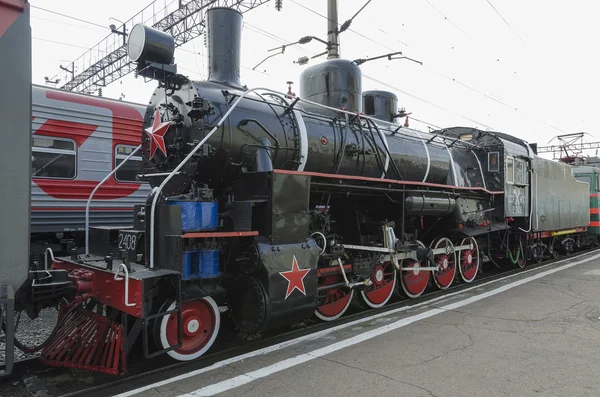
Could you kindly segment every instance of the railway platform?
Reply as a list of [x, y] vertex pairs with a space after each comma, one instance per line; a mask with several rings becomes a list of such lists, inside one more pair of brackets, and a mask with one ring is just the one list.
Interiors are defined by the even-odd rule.
[[224, 396], [339, 397], [351, 395], [378, 395], [412, 397], [499, 396], [597, 396], [600, 389], [598, 354], [600, 346], [600, 256], [597, 252], [568, 259], [443, 296], [438, 298], [349, 323], [226, 361], [174, 378], [123, 393], [118, 396]]

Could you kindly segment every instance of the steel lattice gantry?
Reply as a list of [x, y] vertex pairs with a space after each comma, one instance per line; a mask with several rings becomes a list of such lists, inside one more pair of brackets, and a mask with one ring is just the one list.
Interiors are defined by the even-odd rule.
[[[135, 24], [142, 23], [171, 34], [174, 38], [177, 48], [202, 34], [204, 30], [204, 11], [209, 8], [216, 7], [229, 7], [244, 13], [270, 1], [268, 0], [193, 0], [186, 2], [175, 0], [164, 7], [156, 5], [156, 1], [145, 8], [121, 26], [120, 30], [112, 28], [112, 33], [73, 62], [69, 68], [62, 68], [63, 72], [53, 78], [57, 78], [65, 82], [60, 88], [64, 90], [83, 92], [93, 92], [98, 87], [103, 87], [125, 76], [135, 70], [135, 66], [127, 56], [125, 32], [130, 32]], [[164, 15], [161, 19], [160, 14]]]

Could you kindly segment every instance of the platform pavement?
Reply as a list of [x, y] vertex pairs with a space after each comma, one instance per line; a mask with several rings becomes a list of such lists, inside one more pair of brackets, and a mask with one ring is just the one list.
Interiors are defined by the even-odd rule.
[[164, 384], [121, 395], [170, 396], [317, 397], [376, 396], [428, 397], [513, 396], [600, 396], [600, 254], [573, 259], [465, 291], [433, 302], [372, 319], [240, 361]]

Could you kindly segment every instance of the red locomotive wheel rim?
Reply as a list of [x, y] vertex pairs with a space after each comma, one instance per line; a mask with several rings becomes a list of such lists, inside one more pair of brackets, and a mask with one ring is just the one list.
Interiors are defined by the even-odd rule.
[[[220, 325], [220, 314], [215, 302], [211, 297], [192, 301], [183, 302], [181, 313], [182, 321], [182, 344], [178, 349], [168, 352], [169, 355], [179, 360], [190, 360], [198, 357], [210, 348], [214, 341]], [[178, 332], [177, 315], [174, 313], [169, 315], [167, 320], [163, 322], [161, 329], [163, 349], [178, 344]], [[170, 306], [170, 310], [174, 308], [174, 303]]]
[[[350, 302], [352, 295], [351, 293], [346, 293], [341, 297], [335, 300], [317, 307], [316, 311], [323, 316], [329, 318], [333, 318], [343, 313]], [[338, 291], [342, 289], [338, 289]]]
[[366, 304], [371, 307], [376, 308], [381, 307], [386, 304], [391, 297], [395, 288], [396, 282], [396, 270], [391, 262], [387, 262], [383, 264], [377, 264], [371, 277], [372, 285], [365, 290], [361, 291], [361, 295]]
[[464, 281], [471, 281], [475, 278], [478, 268], [478, 256], [476, 255], [476, 251], [470, 250], [466, 250], [461, 253], [461, 268]]
[[417, 270], [422, 265], [416, 261], [409, 259], [403, 261], [402, 267], [414, 267], [416, 270], [401, 270], [401, 284], [404, 291], [410, 298], [415, 298], [421, 295], [425, 290], [429, 281], [430, 271]]
[[[354, 290], [350, 290], [346, 287], [341, 287], [337, 288], [332, 288], [325, 291], [325, 297], [319, 300], [320, 305], [315, 310], [315, 315], [320, 319], [324, 321], [332, 321], [342, 316], [344, 312], [348, 309], [354, 295]], [[334, 276], [332, 277], [325, 277], [320, 280], [324, 285], [337, 283], [342, 278]]]
[[478, 246], [476, 240], [472, 238], [466, 238], [461, 242], [461, 246], [472, 242], [474, 248], [465, 250], [460, 253], [460, 257], [459, 270], [462, 278], [464, 282], [468, 283], [472, 282], [475, 278], [477, 274], [479, 267], [480, 262]]
[[456, 265], [453, 259], [454, 255], [448, 255], [442, 254], [435, 257], [436, 264], [440, 266], [441, 270], [437, 271], [434, 271], [434, 276], [436, 284], [440, 289], [444, 289], [449, 287], [452, 283], [456, 274]]

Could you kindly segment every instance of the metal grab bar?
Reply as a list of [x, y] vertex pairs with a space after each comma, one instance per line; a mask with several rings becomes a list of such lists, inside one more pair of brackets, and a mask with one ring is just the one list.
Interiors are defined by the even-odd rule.
[[89, 197], [86, 205], [85, 216], [85, 255], [89, 257], [89, 211], [91, 202], [93, 197], [97, 191], [111, 176], [115, 174], [117, 170], [121, 168], [137, 151], [141, 149], [142, 145], [141, 144], [130, 154], [117, 166], [97, 185], [91, 193]]
[[123, 278], [118, 276], [121, 270], [122, 269], [125, 276], [125, 283], [124, 300], [125, 306], [130, 307], [136, 306], [135, 302], [131, 303], [129, 303], [129, 277], [128, 270], [125, 264], [121, 263], [118, 268], [114, 276], [114, 280], [118, 281], [123, 280]]

